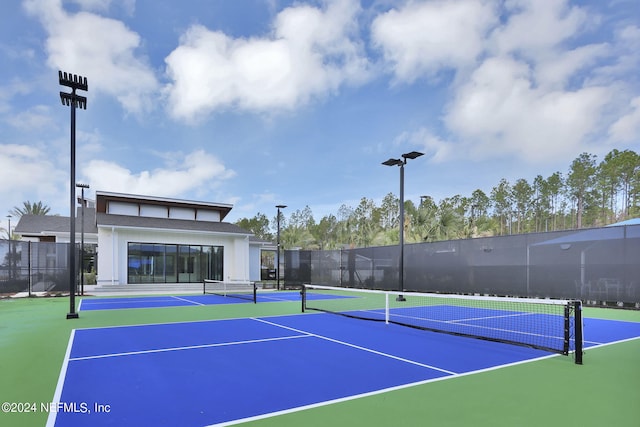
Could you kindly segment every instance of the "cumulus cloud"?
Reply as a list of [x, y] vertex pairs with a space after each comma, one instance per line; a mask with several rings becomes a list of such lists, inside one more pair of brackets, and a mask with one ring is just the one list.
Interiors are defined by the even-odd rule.
[[135, 0], [69, 0], [77, 4], [84, 10], [88, 10], [102, 12], [108, 11], [115, 3], [130, 15], [132, 14], [135, 9]]
[[[151, 107], [151, 101], [159, 86], [153, 71], [138, 51], [141, 45], [141, 39], [139, 35], [125, 26], [122, 22], [84, 11], [76, 13], [67, 13], [62, 6], [61, 0], [25, 0], [24, 5], [28, 12], [39, 19], [48, 33], [46, 42], [47, 62], [52, 69], [66, 71], [87, 77], [90, 90], [102, 92], [114, 97], [119, 101], [126, 112], [139, 113]], [[91, 5], [97, 2], [87, 2]]]
[[12, 126], [20, 130], [27, 131], [50, 129], [55, 128], [57, 125], [51, 116], [49, 106], [38, 105], [27, 110], [8, 117], [7, 122]]
[[392, 9], [376, 18], [371, 26], [373, 44], [382, 51], [384, 58], [390, 65], [395, 76], [399, 81], [410, 82], [423, 75], [432, 76], [444, 69], [456, 69], [473, 64], [484, 49], [483, 42], [487, 32], [497, 20], [494, 3], [490, 1], [464, 0], [452, 1], [437, 0], [429, 2], [409, 2], [402, 8]]
[[367, 79], [369, 64], [363, 53], [363, 48], [356, 36], [355, 16], [359, 10], [358, 2], [353, 0], [343, 1], [326, 1], [322, 9], [306, 5], [297, 5], [284, 9], [276, 16], [271, 33], [265, 37], [245, 38], [233, 38], [219, 31], [213, 31], [201, 25], [193, 25], [181, 37], [180, 44], [165, 60], [170, 83], [165, 88], [169, 112], [175, 118], [191, 121], [218, 109], [238, 108], [256, 112], [279, 110], [289, 110], [336, 91], [344, 84], [359, 84]]
[[640, 96], [631, 100], [629, 107], [629, 112], [618, 119], [613, 123], [609, 130], [609, 134], [613, 142], [637, 142], [640, 131]]
[[411, 132], [407, 131], [402, 133], [394, 139], [394, 144], [398, 145], [417, 146], [433, 161], [437, 163], [448, 161], [452, 159], [455, 153], [453, 151], [455, 144], [442, 138], [427, 128], [422, 128]]
[[235, 172], [226, 168], [220, 160], [202, 150], [198, 150], [188, 154], [176, 153], [164, 157], [173, 159], [162, 167], [150, 171], [146, 170], [136, 173], [116, 163], [102, 160], [92, 160], [82, 169], [82, 173], [89, 181], [92, 188], [108, 191], [138, 194], [152, 194], [157, 196], [174, 197], [197, 190], [203, 187], [210, 189], [218, 187], [222, 182], [233, 177]]
[[539, 60], [547, 55], [555, 49], [562, 47], [563, 42], [575, 38], [586, 26], [596, 24], [597, 18], [589, 16], [585, 10], [577, 6], [569, 6], [567, 0], [515, 0], [505, 2], [505, 11], [509, 17], [507, 22], [495, 29], [492, 36], [492, 49], [496, 50], [498, 55], [503, 55], [509, 53], [515, 53], [526, 56], [527, 58]]
[[531, 71], [527, 65], [511, 58], [489, 58], [473, 73], [469, 82], [460, 87], [446, 117], [446, 124], [472, 145], [474, 153], [479, 156], [513, 154], [530, 161], [545, 161], [551, 156], [573, 156], [589, 133], [595, 131], [601, 111], [610, 99], [610, 92], [600, 87], [587, 87], [574, 91], [549, 91], [535, 87], [532, 83]]
[[8, 206], [15, 206], [22, 203], [24, 195], [29, 194], [33, 196], [34, 194], [46, 203], [60, 195], [58, 190], [68, 181], [68, 176], [50, 160], [48, 153], [39, 147], [15, 144], [0, 144], [0, 192], [0, 196]]
[[[480, 158], [499, 156], [513, 156], [532, 162], [543, 162], [551, 158], [568, 159], [596, 144], [608, 127], [612, 109], [629, 102], [620, 86], [620, 76], [639, 56], [628, 48], [640, 39], [637, 29], [631, 26], [618, 30], [612, 37], [597, 32], [602, 19], [585, 8], [572, 5], [566, 0], [459, 1], [409, 1], [377, 17], [372, 23], [372, 39], [383, 55], [396, 82], [410, 83], [421, 77], [431, 78], [444, 71], [452, 71], [456, 77], [448, 87], [449, 100], [443, 109], [442, 122], [451, 142], [422, 128], [400, 134], [397, 140], [412, 144], [420, 141], [425, 150], [440, 160], [455, 152], [459, 155]], [[637, 109], [625, 107], [617, 122], [608, 130], [612, 137], [627, 141], [636, 131]]]

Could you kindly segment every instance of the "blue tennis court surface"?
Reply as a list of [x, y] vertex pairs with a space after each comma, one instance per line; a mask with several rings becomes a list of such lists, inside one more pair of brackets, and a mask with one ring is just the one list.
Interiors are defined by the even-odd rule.
[[[47, 427], [168, 425], [195, 426], [228, 425], [385, 391], [549, 356], [546, 352], [529, 348], [472, 339], [319, 313], [299, 315], [75, 330], [71, 335], [54, 400], [77, 410], [63, 410], [50, 413]], [[640, 323], [585, 319], [586, 347], [640, 337]]]
[[[170, 307], [227, 304], [250, 303], [250, 300], [231, 297], [227, 297], [218, 295], [194, 295], [174, 296], [164, 295], [141, 297], [99, 298], [94, 299], [88, 298], [82, 299], [78, 311], [100, 310], [123, 309], [149, 308]], [[300, 301], [300, 292], [261, 292], [257, 294], [257, 302], [267, 302]]]

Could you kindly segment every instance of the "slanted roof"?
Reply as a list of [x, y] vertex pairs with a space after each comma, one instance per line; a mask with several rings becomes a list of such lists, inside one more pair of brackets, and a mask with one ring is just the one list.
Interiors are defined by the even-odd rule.
[[96, 208], [98, 213], [106, 213], [108, 201], [122, 202], [149, 205], [156, 205], [182, 207], [218, 211], [220, 214], [220, 220], [224, 219], [234, 206], [228, 204], [207, 202], [167, 198], [160, 197], [108, 192], [102, 191], [96, 191]]
[[[65, 216], [41, 215], [35, 215], [27, 214], [21, 216], [19, 221], [14, 230], [15, 234], [25, 235], [40, 236], [50, 234], [70, 233], [70, 218]], [[95, 221], [95, 209], [91, 208], [85, 208], [84, 219], [84, 233], [97, 233], [97, 229]], [[80, 210], [76, 216], [76, 222], [75, 226], [78, 233], [82, 228]]]
[[620, 226], [636, 225], [640, 225], [640, 218], [633, 218], [627, 220], [608, 225], [607, 227]]
[[251, 236], [252, 233], [234, 224], [223, 222], [202, 221], [161, 218], [145, 217], [121, 215], [111, 215], [98, 212], [96, 215], [96, 222], [98, 227], [110, 227], [156, 229], [169, 230], [196, 231], [217, 233], [240, 234]]

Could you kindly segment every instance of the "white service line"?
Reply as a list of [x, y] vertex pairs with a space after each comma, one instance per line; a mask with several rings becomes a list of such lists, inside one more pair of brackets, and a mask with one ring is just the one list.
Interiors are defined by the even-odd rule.
[[188, 300], [190, 299], [183, 298], [176, 296], [172, 296], [172, 298], [182, 301], [197, 305], [204, 306], [205, 304], [194, 301]]
[[[63, 362], [56, 387], [53, 398], [51, 402], [60, 402], [65, 378], [68, 366], [69, 359], [71, 351], [75, 337], [76, 330], [74, 328], [71, 332]], [[50, 411], [47, 420], [46, 427], [54, 427], [57, 415], [57, 411]]]
[[290, 327], [266, 320], [257, 318], [252, 318], [251, 319], [268, 324], [289, 330], [318, 338], [368, 352], [404, 362], [423, 367], [445, 373], [451, 375], [458, 375], [458, 373], [444, 369], [411, 360], [375, 350], [353, 344], [339, 340]]
[[157, 353], [186, 350], [208, 348], [220, 347], [245, 344], [257, 343], [275, 341], [299, 338], [307, 338], [312, 336], [304, 333], [303, 335], [288, 336], [284, 337], [270, 338], [240, 341], [220, 343], [177, 347], [135, 351], [129, 352], [115, 353], [90, 356], [77, 357], [69, 359], [69, 361], [77, 361], [97, 359], [135, 355]]

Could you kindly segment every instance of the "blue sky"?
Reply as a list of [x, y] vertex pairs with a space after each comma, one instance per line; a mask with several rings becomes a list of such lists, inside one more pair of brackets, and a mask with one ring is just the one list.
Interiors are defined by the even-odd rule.
[[431, 195], [436, 200], [455, 195], [469, 196], [477, 188], [489, 193], [502, 177], [510, 181], [567, 171], [572, 160], [585, 150], [601, 158], [613, 148], [640, 150], [640, 8], [637, 0], [587, 1], [554, 0], [300, 1], [268, 0], [11, 0], [3, 4], [0, 31], [0, 226], [6, 227], [5, 213], [26, 200], [44, 202], [57, 214], [69, 214], [69, 109], [59, 102], [58, 69], [85, 76], [89, 85], [87, 111], [77, 111], [77, 180], [99, 190], [234, 204], [229, 221], [262, 213], [273, 219], [276, 204], [288, 204], [287, 215], [308, 205], [317, 220], [345, 204], [355, 208], [363, 196], [379, 203], [390, 191], [398, 195], [399, 170], [381, 165], [382, 161], [415, 150], [426, 153], [405, 167], [406, 198], [418, 202], [421, 195]]

